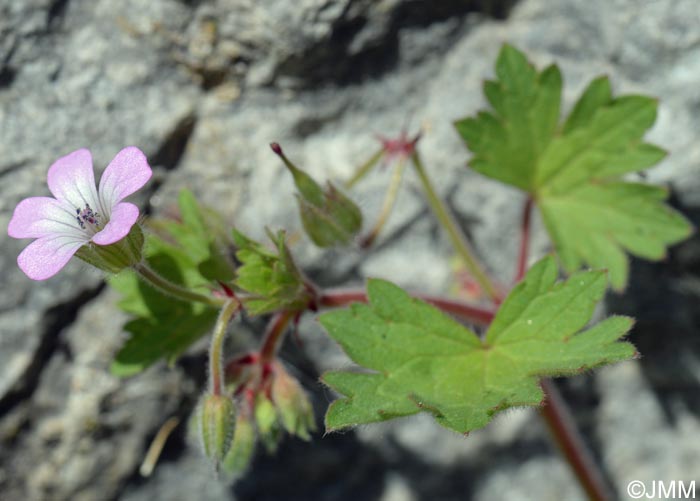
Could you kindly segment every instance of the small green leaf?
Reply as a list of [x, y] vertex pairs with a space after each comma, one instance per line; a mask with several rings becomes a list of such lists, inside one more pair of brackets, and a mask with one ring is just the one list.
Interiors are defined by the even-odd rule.
[[[172, 362], [193, 343], [211, 330], [218, 313], [207, 305], [189, 303], [164, 295], [141, 280], [132, 272], [128, 270], [109, 278], [109, 284], [122, 294], [119, 304], [121, 309], [135, 317], [124, 325], [124, 330], [131, 335], [116, 356], [111, 368], [113, 373], [120, 376], [127, 376], [139, 373], [163, 357]], [[196, 264], [185, 251], [162, 240], [153, 234], [148, 234], [146, 239], [147, 261], [150, 267], [164, 277], [173, 282], [199, 292], [208, 293], [208, 280], [199, 273]]]
[[165, 240], [168, 240], [186, 252], [199, 269], [199, 273], [208, 280], [216, 282], [231, 282], [235, 274], [234, 266], [228, 255], [228, 249], [231, 243], [226, 233], [224, 224], [220, 215], [214, 211], [200, 206], [193, 195], [189, 190], [184, 189], [179, 193], [178, 204], [180, 212], [180, 221], [165, 219], [154, 219], [149, 222], [149, 227]]
[[553, 65], [539, 73], [528, 62], [524, 55], [506, 44], [495, 63], [498, 80], [485, 83], [484, 92], [493, 110], [456, 122], [457, 129], [473, 153], [470, 166], [482, 174], [517, 187], [529, 193], [537, 203], [564, 269], [570, 273], [584, 265], [609, 269], [612, 287], [623, 289], [627, 281], [628, 264], [625, 252], [647, 259], [661, 259], [665, 254], [665, 248], [686, 238], [693, 231], [687, 220], [664, 204], [666, 192], [657, 188], [624, 181], [622, 175], [647, 169], [665, 158], [665, 150], [643, 141], [642, 137], [655, 121], [657, 101], [649, 97], [632, 95], [613, 98], [608, 78], [601, 76], [590, 83], [560, 128], [558, 124], [562, 77]]
[[267, 313], [279, 310], [299, 310], [305, 308], [309, 300], [308, 293], [302, 277], [293, 260], [285, 242], [285, 231], [280, 231], [275, 235], [267, 233], [276, 248], [273, 252], [263, 245], [249, 238], [239, 231], [233, 230], [233, 237], [238, 249], [236, 256], [242, 264], [238, 269], [238, 276], [234, 284], [252, 295], [243, 298], [243, 302], [248, 313], [255, 315]]
[[211, 330], [218, 314], [213, 310], [209, 309], [196, 313], [191, 311], [173, 309], [170, 316], [159, 321], [145, 318], [137, 318], [127, 323], [123, 328], [130, 333], [130, 337], [115, 358], [111, 366], [111, 371], [114, 375], [125, 377], [137, 374], [164, 357], [172, 364], [184, 350]]
[[557, 268], [553, 259], [549, 257], [537, 263], [507, 297], [483, 339], [431, 306], [410, 297], [398, 287], [382, 280], [368, 281], [369, 305], [356, 304], [347, 309], [327, 313], [321, 316], [321, 324], [354, 361], [372, 372], [329, 372], [322, 379], [345, 397], [332, 404], [326, 416], [327, 430], [334, 430], [365, 423], [381, 421], [428, 411], [443, 426], [463, 434], [483, 426], [499, 411], [513, 406], [535, 406], [541, 403], [543, 395], [538, 383], [540, 377], [579, 373], [590, 368], [630, 358], [635, 354], [634, 346], [618, 340], [631, 328], [632, 320], [625, 317], [611, 317], [591, 328], [581, 331], [590, 320], [595, 306], [605, 293], [606, 281], [604, 272], [579, 272], [563, 283], [556, 283]]

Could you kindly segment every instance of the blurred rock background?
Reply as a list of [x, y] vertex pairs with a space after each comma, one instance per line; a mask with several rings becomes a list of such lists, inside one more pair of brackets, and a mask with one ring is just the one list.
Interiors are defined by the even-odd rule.
[[[267, 146], [271, 140], [282, 142], [289, 155], [319, 178], [343, 179], [377, 147], [376, 134], [395, 135], [403, 128], [426, 130], [420, 145], [427, 166], [492, 270], [505, 281], [512, 278], [520, 195], [464, 169], [468, 157], [450, 122], [484, 107], [480, 83], [492, 74], [493, 62], [503, 41], [515, 44], [540, 66], [556, 60], [564, 72], [567, 109], [589, 79], [608, 73], [617, 93], [642, 92], [660, 97], [659, 118], [648, 138], [672, 153], [647, 176], [672, 188], [673, 203], [697, 224], [700, 218], [700, 10], [696, 0], [439, 0], [123, 0], [0, 0], [0, 226], [6, 227], [16, 202], [27, 196], [46, 194], [45, 173], [52, 160], [79, 147], [90, 147], [99, 171], [123, 145], [137, 145], [146, 152], [157, 173], [139, 202], [153, 213], [169, 210], [179, 189], [186, 186], [243, 230], [261, 238], [264, 226], [298, 228], [291, 180]], [[423, 416], [316, 438], [311, 444], [288, 439], [274, 458], [259, 452], [248, 475], [232, 486], [220, 484], [181, 425], [171, 437], [151, 478], [143, 479], [137, 471], [150, 441], [168, 416], [188, 417], [204, 379], [203, 350], [194, 349], [171, 370], [162, 365], [123, 381], [108, 374], [110, 359], [123, 341], [116, 295], [102, 286], [99, 274], [74, 263], [46, 283], [32, 283], [16, 267], [15, 258], [25, 243], [9, 239], [3, 230], [0, 243], [0, 499], [55, 500], [406, 500], [580, 500], [585, 499], [533, 411], [510, 411], [465, 439], [442, 429]], [[635, 315], [639, 320], [631, 336], [644, 358], [560, 382], [580, 427], [622, 500], [629, 480], [696, 480], [700, 487], [700, 240], [696, 237], [673, 249], [665, 263], [632, 263], [632, 283], [624, 296], [610, 295], [607, 310]], [[295, 248], [309, 273], [324, 284], [361, 283], [364, 276], [378, 276], [430, 292], [443, 292], [450, 286], [449, 244], [439, 232], [410, 174], [388, 226], [375, 250], [322, 253], [302, 243]], [[349, 363], [311, 320], [302, 323], [303, 349], [289, 342], [284, 357], [314, 396], [319, 424], [330, 396], [317, 382], [319, 371]], [[385, 169], [363, 182], [354, 193], [370, 221], [380, 205], [389, 173]], [[545, 253], [547, 240], [538, 228], [534, 246]], [[253, 339], [254, 329], [238, 336]]]

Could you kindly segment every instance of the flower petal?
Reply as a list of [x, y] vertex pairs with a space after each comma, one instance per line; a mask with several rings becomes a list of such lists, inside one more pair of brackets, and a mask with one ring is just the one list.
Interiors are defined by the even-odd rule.
[[108, 245], [117, 242], [127, 235], [138, 218], [139, 214], [139, 210], [137, 206], [127, 202], [116, 204], [112, 211], [111, 218], [105, 227], [99, 232], [93, 236], [92, 241], [99, 245]]
[[128, 147], [121, 150], [108, 165], [101, 177], [99, 187], [99, 194], [102, 201], [104, 210], [108, 211], [119, 202], [145, 185], [152, 175], [152, 171], [143, 152], [135, 147]]
[[100, 205], [95, 184], [91, 153], [86, 149], [80, 149], [60, 158], [50, 166], [47, 177], [49, 189], [56, 199], [67, 202], [73, 207], [83, 209], [87, 203], [97, 212], [104, 210]]
[[37, 238], [52, 235], [66, 235], [78, 237], [85, 234], [76, 219], [76, 213], [67, 204], [50, 197], [31, 197], [21, 201], [15, 209], [8, 226], [8, 235], [15, 238]]
[[22, 251], [17, 258], [17, 262], [20, 268], [30, 278], [34, 280], [44, 280], [51, 277], [61, 270], [80, 247], [87, 241], [65, 235], [58, 236], [46, 236], [38, 239], [33, 242]]

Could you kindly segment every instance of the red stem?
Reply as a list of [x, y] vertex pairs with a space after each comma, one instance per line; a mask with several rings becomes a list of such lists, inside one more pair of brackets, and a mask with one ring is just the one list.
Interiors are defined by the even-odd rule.
[[517, 264], [517, 268], [515, 282], [519, 282], [524, 276], [527, 270], [528, 252], [529, 248], [530, 236], [531, 218], [533, 203], [533, 199], [528, 196], [523, 208], [521, 227], [521, 238]]
[[550, 432], [583, 488], [591, 501], [609, 501], [615, 499], [614, 496], [576, 427], [575, 422], [565, 402], [551, 379], [545, 378], [541, 380], [541, 386], [545, 394], [545, 404], [539, 411], [547, 424]]
[[[473, 323], [485, 326], [489, 324], [493, 319], [495, 312], [491, 309], [480, 307], [463, 302], [440, 297], [421, 295], [417, 295], [416, 298], [423, 300], [445, 312], [462, 318]], [[353, 289], [326, 289], [317, 297], [318, 305], [324, 307], [337, 307], [347, 305], [351, 303], [360, 302], [365, 303], [369, 301], [365, 290]]]
[[[544, 406], [540, 409], [540, 413], [547, 425], [553, 438], [591, 501], [606, 501], [614, 499], [613, 495], [576, 426], [575, 422], [566, 404], [552, 380], [548, 378], [542, 378], [541, 384], [545, 397]], [[521, 227], [521, 238], [518, 257], [515, 283], [519, 282], [526, 275], [530, 240], [531, 220], [533, 205], [533, 199], [528, 196], [523, 208]]]
[[259, 363], [264, 364], [273, 360], [281, 342], [283, 335], [288, 324], [295, 314], [289, 311], [283, 311], [274, 315], [268, 324], [260, 351]]

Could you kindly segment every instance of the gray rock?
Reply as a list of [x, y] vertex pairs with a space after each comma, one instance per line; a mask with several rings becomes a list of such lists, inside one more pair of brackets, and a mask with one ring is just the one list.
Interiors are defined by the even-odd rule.
[[[4, 417], [0, 428], [3, 439], [1, 458], [3, 471], [2, 492], [6, 498], [97, 500], [113, 498], [141, 461], [148, 438], [167, 418], [176, 413], [184, 396], [193, 389], [179, 371], [162, 368], [150, 370], [139, 377], [124, 381], [110, 374], [109, 369], [113, 354], [123, 341], [121, 327], [126, 316], [114, 310], [115, 293], [103, 294], [83, 308], [75, 322], [65, 330], [52, 333], [60, 346], [42, 369], [40, 378], [30, 400], [23, 401]], [[29, 425], [31, 432], [21, 431]]]

